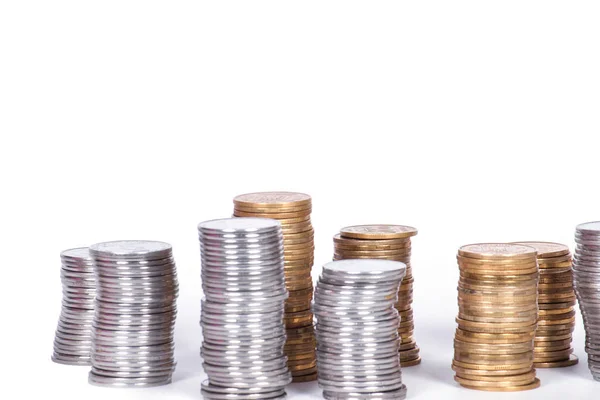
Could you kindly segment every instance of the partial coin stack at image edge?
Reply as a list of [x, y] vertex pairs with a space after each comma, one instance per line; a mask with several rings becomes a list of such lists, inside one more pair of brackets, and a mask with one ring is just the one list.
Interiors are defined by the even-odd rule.
[[93, 264], [88, 247], [65, 250], [61, 254], [61, 279], [63, 291], [62, 308], [56, 332], [52, 360], [58, 363], [70, 365], [91, 365], [92, 331], [92, 325], [94, 314], [95, 305], [96, 285]]
[[201, 384], [201, 393], [206, 400], [240, 399], [280, 399], [285, 397], [285, 386], [293, 380], [288, 369], [284, 349], [286, 341], [284, 321], [284, 305], [288, 295], [285, 283], [283, 260], [283, 239], [280, 225], [276, 220], [260, 218], [231, 218], [203, 222], [198, 225], [201, 259], [201, 274], [204, 297], [201, 304], [201, 324], [203, 336], [201, 355], [204, 369], [209, 379]]
[[538, 316], [537, 293], [538, 275], [537, 254], [534, 248], [517, 244], [487, 243], [468, 245], [460, 248], [457, 256], [460, 273], [458, 288], [458, 314], [456, 321], [458, 325], [454, 341], [454, 357], [451, 368], [455, 371], [455, 380], [462, 386], [470, 389], [505, 392], [529, 390], [541, 386], [533, 365], [534, 357], [534, 342]]
[[178, 295], [178, 284], [175, 264], [171, 245], [163, 242], [151, 241], [126, 240], [100, 243], [90, 246], [90, 252], [94, 265], [96, 280], [96, 308], [93, 322], [92, 349], [92, 368], [89, 374], [89, 382], [94, 385], [116, 387], [146, 387], [163, 385], [171, 383], [176, 364], [174, 357], [174, 327], [177, 313], [176, 302]]
[[409, 226], [399, 225], [375, 224], [371, 225], [359, 225], [342, 228], [339, 234], [334, 235], [334, 260], [355, 259], [380, 259], [403, 262], [406, 266], [406, 274], [399, 288], [397, 302], [395, 306], [399, 313], [401, 321], [398, 331], [401, 341], [399, 351], [402, 367], [408, 367], [418, 365], [421, 361], [419, 348], [414, 337], [414, 319], [412, 306], [414, 281], [411, 262], [411, 237], [417, 235], [417, 229]]
[[534, 357], [534, 368], [561, 368], [575, 365], [579, 362], [577, 356], [573, 354], [572, 337], [576, 322], [575, 313], [576, 298], [573, 286], [572, 258], [568, 246], [559, 243], [543, 242], [517, 242], [517, 244], [533, 247], [537, 252], [539, 269], [538, 302], [539, 314], [535, 340]]
[[312, 267], [314, 263], [314, 232], [311, 221], [312, 201], [310, 196], [302, 193], [290, 192], [260, 192], [240, 195], [233, 198], [234, 208], [233, 216], [238, 217], [253, 217], [274, 219], [280, 223], [283, 235], [284, 251], [284, 270], [286, 285], [289, 292], [289, 296], [285, 304], [285, 320], [287, 339], [285, 347], [285, 352], [288, 359], [288, 367], [293, 377], [293, 382], [303, 382], [315, 380], [317, 376], [315, 341], [311, 303], [313, 295]]

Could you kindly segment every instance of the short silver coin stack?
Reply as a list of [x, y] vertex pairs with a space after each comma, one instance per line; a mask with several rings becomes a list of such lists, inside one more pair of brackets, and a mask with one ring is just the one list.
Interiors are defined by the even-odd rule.
[[406, 387], [402, 382], [402, 378], [398, 351], [400, 343], [398, 328], [400, 321], [398, 313], [394, 306], [397, 299], [398, 288], [406, 272], [406, 265], [397, 261], [361, 259], [353, 259], [330, 262], [324, 266], [315, 291], [314, 312], [316, 319], [318, 381], [325, 399], [337, 400], [354, 399], [360, 400], [375, 399], [406, 399]]
[[176, 363], [174, 357], [174, 328], [176, 317], [176, 301], [178, 294], [178, 286], [175, 263], [171, 245], [163, 242], [149, 241], [116, 241], [96, 244], [89, 248], [94, 264], [97, 288], [95, 317], [93, 321], [92, 350], [92, 367], [88, 381], [93, 385], [120, 387], [144, 387], [164, 385], [171, 382]]
[[588, 365], [594, 379], [600, 382], [600, 221], [581, 224], [577, 226], [575, 235], [576, 247], [573, 260], [573, 283], [583, 319], [586, 333], [586, 351], [588, 355]]
[[89, 253], [89, 249], [85, 247], [66, 250], [61, 253], [61, 278], [63, 293], [62, 308], [56, 332], [52, 360], [58, 363], [70, 365], [91, 365], [90, 357], [92, 342], [92, 322], [94, 315], [96, 288], [93, 263]]
[[203, 364], [208, 380], [202, 383], [201, 391], [204, 398], [210, 400], [237, 399], [279, 399], [285, 397], [285, 387], [292, 379], [287, 367], [287, 359], [284, 354], [285, 328], [283, 320], [285, 303], [288, 293], [285, 285], [282, 230], [279, 222], [270, 219], [254, 218], [230, 218], [199, 223], [198, 229], [201, 253], [201, 273], [204, 296], [201, 306], [201, 323], [203, 338], [201, 353]]

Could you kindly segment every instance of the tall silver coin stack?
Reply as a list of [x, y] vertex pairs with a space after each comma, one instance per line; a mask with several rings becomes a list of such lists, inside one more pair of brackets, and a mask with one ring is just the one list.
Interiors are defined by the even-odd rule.
[[588, 355], [588, 365], [594, 379], [600, 382], [600, 221], [586, 223], [578, 225], [576, 229], [575, 240], [577, 244], [573, 261], [573, 273], [574, 287], [583, 319], [586, 333], [586, 351]]
[[324, 398], [333, 400], [356, 399], [406, 399], [406, 388], [402, 381], [399, 354], [400, 339], [398, 333], [400, 318], [394, 305], [397, 300], [399, 286], [406, 272], [406, 264], [396, 261], [361, 259], [351, 259], [328, 263], [324, 266], [315, 291], [314, 313], [317, 318], [316, 330], [317, 344], [318, 382], [323, 391]]
[[175, 263], [171, 245], [163, 242], [149, 241], [116, 241], [96, 244], [90, 247], [90, 253], [93, 258], [97, 285], [96, 308], [93, 326], [92, 369], [89, 375], [89, 382], [99, 386], [142, 387], [157, 386], [170, 383], [176, 363], [174, 357], [174, 328], [176, 316], [176, 301], [178, 294], [178, 286]]
[[285, 304], [288, 293], [285, 285], [282, 231], [279, 222], [270, 219], [254, 218], [231, 218], [200, 223], [198, 227], [202, 262], [201, 274], [204, 297], [201, 312], [201, 323], [203, 338], [201, 353], [204, 369], [209, 379], [202, 383], [201, 391], [205, 399], [213, 400], [232, 399], [279, 399], [285, 396], [284, 388], [292, 379], [287, 367], [287, 359], [283, 351], [286, 339], [283, 317]]
[[58, 363], [72, 365], [90, 365], [90, 359], [92, 335], [92, 322], [94, 315], [96, 288], [93, 263], [89, 254], [89, 249], [85, 247], [66, 250], [61, 253], [61, 279], [63, 291], [62, 309], [56, 332], [52, 360]]

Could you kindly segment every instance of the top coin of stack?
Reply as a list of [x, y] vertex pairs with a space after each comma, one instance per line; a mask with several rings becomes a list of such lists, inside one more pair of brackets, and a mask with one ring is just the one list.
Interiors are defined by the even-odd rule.
[[334, 260], [353, 259], [382, 259], [403, 262], [406, 266], [406, 274], [398, 292], [398, 298], [395, 306], [399, 313], [401, 320], [398, 332], [401, 339], [399, 352], [402, 368], [420, 364], [419, 348], [414, 339], [414, 325], [412, 305], [414, 280], [410, 261], [411, 255], [411, 238], [417, 234], [417, 229], [409, 226], [395, 225], [359, 225], [342, 228], [340, 234], [334, 235]]
[[572, 341], [572, 335], [575, 325], [575, 309], [576, 299], [573, 284], [572, 259], [569, 249], [566, 245], [556, 243], [540, 242], [518, 242], [520, 244], [532, 247], [537, 250], [540, 277], [538, 288], [538, 301], [539, 313], [538, 326], [536, 331], [534, 355], [534, 367], [539, 368], [552, 368], [572, 366], [578, 363], [578, 358], [573, 354]]
[[289, 192], [260, 192], [240, 195], [234, 198], [234, 217], [255, 217], [275, 219], [280, 222], [284, 240], [284, 267], [286, 286], [289, 292], [285, 307], [285, 318], [287, 339], [285, 347], [285, 351], [288, 358], [288, 367], [291, 372], [295, 382], [316, 380], [316, 343], [313, 326], [313, 315], [310, 309], [313, 293], [313, 285], [311, 272], [314, 261], [314, 231], [311, 224], [310, 216], [312, 208], [311, 196], [305, 194]]
[[514, 244], [492, 244], [467, 245], [460, 248], [457, 256], [460, 272], [458, 291], [459, 314], [456, 320], [458, 324], [454, 342], [455, 353], [452, 367], [456, 373], [455, 380], [461, 385], [468, 388], [489, 391], [519, 391], [537, 388], [540, 384], [533, 367], [534, 340], [538, 317], [537, 296], [538, 268], [535, 248]]

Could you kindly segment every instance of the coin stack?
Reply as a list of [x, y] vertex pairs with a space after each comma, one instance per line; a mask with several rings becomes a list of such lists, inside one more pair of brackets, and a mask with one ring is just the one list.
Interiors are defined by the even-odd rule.
[[204, 369], [209, 379], [202, 383], [201, 390], [204, 398], [210, 400], [235, 399], [279, 399], [285, 396], [284, 387], [292, 380], [288, 370], [284, 350], [285, 341], [284, 306], [288, 293], [285, 284], [283, 261], [283, 240], [280, 225], [277, 221], [261, 218], [231, 218], [203, 222], [198, 225], [202, 266], [201, 271], [203, 292], [205, 297], [202, 301], [201, 320], [203, 339], [201, 353]]
[[55, 362], [70, 365], [90, 365], [92, 322], [94, 314], [94, 306], [96, 291], [93, 263], [89, 254], [89, 249], [85, 247], [66, 250], [61, 253], [62, 266], [61, 271], [61, 279], [63, 290], [63, 298], [61, 314], [59, 320], [54, 343], [54, 352], [51, 359]]
[[407, 367], [418, 365], [421, 361], [418, 347], [414, 338], [414, 323], [412, 306], [413, 298], [413, 289], [414, 279], [412, 275], [411, 260], [411, 237], [417, 235], [417, 229], [408, 226], [396, 225], [360, 225], [343, 228], [340, 233], [334, 236], [334, 260], [353, 259], [383, 259], [403, 262], [406, 266], [406, 275], [400, 287], [398, 294], [398, 300], [395, 306], [399, 312], [401, 320], [398, 332], [401, 338], [400, 357], [402, 367]]
[[454, 342], [455, 353], [452, 368], [456, 372], [455, 380], [461, 385], [467, 388], [488, 391], [519, 391], [537, 388], [540, 384], [533, 366], [534, 339], [538, 316], [537, 297], [538, 269], [536, 251], [531, 247], [514, 244], [497, 244], [493, 243], [468, 245], [460, 248], [457, 256], [460, 273], [458, 288], [459, 313], [456, 320], [458, 324]]
[[400, 321], [398, 311], [394, 308], [400, 283], [405, 274], [406, 267], [403, 263], [385, 260], [344, 260], [330, 262], [324, 266], [316, 288], [314, 310], [317, 319], [316, 332], [318, 343], [318, 381], [325, 399], [337, 400], [350, 399], [404, 399], [406, 395], [406, 388], [402, 381], [400, 362], [398, 351], [400, 344], [398, 329]]
[[600, 221], [585, 223], [577, 226], [575, 235], [576, 247], [573, 264], [574, 286], [583, 320], [586, 333], [586, 352], [588, 356], [588, 366], [594, 379], [600, 382]]
[[568, 247], [559, 243], [537, 242], [519, 242], [519, 244], [533, 247], [537, 252], [540, 277], [538, 287], [538, 306], [539, 310], [538, 325], [536, 332], [534, 354], [534, 368], [554, 368], [571, 366], [578, 363], [578, 358], [573, 354], [572, 341], [572, 335], [575, 325], [575, 312], [574, 308], [576, 301], [573, 285], [573, 278], [571, 254]]
[[269, 218], [277, 220], [281, 223], [284, 243], [284, 269], [286, 284], [289, 294], [285, 307], [285, 319], [287, 340], [285, 347], [285, 352], [288, 358], [288, 366], [295, 382], [303, 382], [315, 380], [317, 376], [316, 371], [316, 354], [312, 312], [310, 308], [313, 294], [313, 285], [311, 273], [314, 260], [314, 234], [310, 217], [312, 207], [311, 197], [305, 194], [288, 192], [264, 192], [240, 195], [234, 198], [234, 217], [252, 217]]
[[136, 241], [132, 240], [101, 243], [91, 246], [90, 251], [94, 263], [97, 289], [95, 317], [93, 323], [92, 369], [89, 375], [89, 383], [102, 386], [133, 387], [146, 387], [170, 384], [175, 367], [173, 338], [178, 290], [175, 262], [172, 255], [172, 246], [166, 243], [153, 241]]

